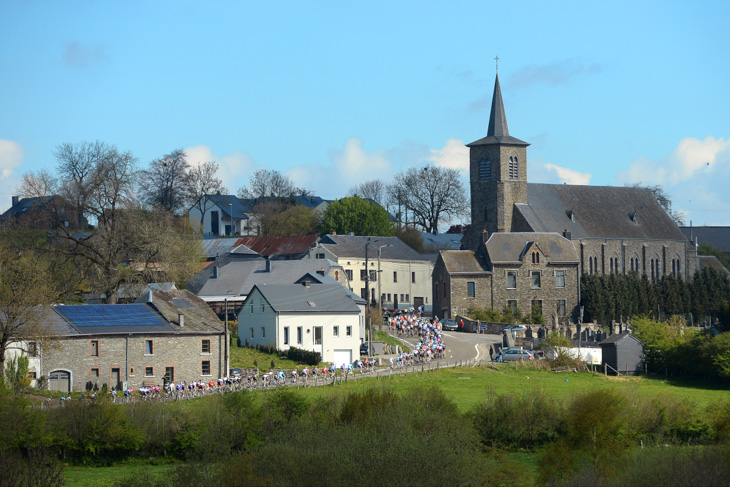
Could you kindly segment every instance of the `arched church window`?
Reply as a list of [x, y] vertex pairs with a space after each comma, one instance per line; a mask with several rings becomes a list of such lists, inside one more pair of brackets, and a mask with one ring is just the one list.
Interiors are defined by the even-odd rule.
[[598, 262], [597, 257], [594, 256], [593, 261], [594, 259], [594, 268], [596, 273], [598, 273]]
[[479, 180], [487, 180], [491, 179], [491, 158], [487, 157], [481, 157], [479, 165]]
[[514, 179], [518, 179], [519, 177], [519, 162], [517, 157], [515, 155], [514, 160], [514, 166], [513, 175]]
[[681, 259], [677, 258], [677, 274], [680, 275], [681, 275], [681, 271], [680, 266]]
[[533, 251], [532, 254], [532, 263], [535, 264], [539, 264], [540, 260], [540, 256], [538, 251]]
[[589, 274], [593, 274], [593, 262], [592, 258], [589, 257]]
[[508, 173], [509, 179], [513, 179], [514, 177], [514, 161], [512, 157], [510, 157], [509, 160]]

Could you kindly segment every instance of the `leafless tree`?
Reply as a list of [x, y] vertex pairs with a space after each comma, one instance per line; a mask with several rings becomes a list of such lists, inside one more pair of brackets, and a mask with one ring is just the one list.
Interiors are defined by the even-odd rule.
[[669, 196], [661, 185], [647, 186], [640, 182], [636, 183], [626, 185], [626, 187], [641, 188], [649, 190], [653, 195], [659, 204], [667, 213], [678, 226], [684, 225], [687, 216], [685, 212], [680, 210], [673, 210], [672, 206], [672, 202]]
[[351, 188], [348, 193], [349, 196], [359, 196], [365, 199], [370, 199], [379, 205], [384, 207], [386, 206], [387, 190], [387, 186], [382, 180], [369, 180]]
[[437, 233], [439, 222], [445, 218], [454, 218], [463, 215], [468, 206], [466, 192], [462, 184], [457, 170], [430, 165], [420, 168], [410, 168], [406, 172], [396, 175], [394, 184], [390, 188], [391, 198], [398, 200], [411, 215], [411, 222], [428, 232]]
[[184, 186], [184, 193], [186, 197], [187, 204], [200, 211], [200, 225], [202, 229], [205, 212], [212, 204], [206, 196], [210, 195], [227, 193], [227, 189], [223, 185], [222, 180], [218, 178], [217, 173], [219, 166], [215, 161], [209, 161], [194, 167], [188, 171]]
[[185, 181], [189, 167], [184, 150], [178, 149], [151, 162], [149, 168], [141, 172], [140, 184], [142, 201], [155, 208], [161, 208], [174, 214], [179, 214], [184, 208], [186, 201], [184, 190]]
[[58, 180], [51, 172], [44, 168], [37, 171], [30, 171], [22, 175], [22, 181], [18, 189], [18, 194], [23, 197], [28, 198], [51, 196], [57, 193], [58, 189]]
[[249, 184], [239, 189], [238, 196], [245, 199], [260, 199], [268, 197], [280, 198], [284, 197], [288, 197], [303, 191], [296, 188], [293, 181], [288, 177], [276, 170], [262, 169], [258, 169], [249, 176]]

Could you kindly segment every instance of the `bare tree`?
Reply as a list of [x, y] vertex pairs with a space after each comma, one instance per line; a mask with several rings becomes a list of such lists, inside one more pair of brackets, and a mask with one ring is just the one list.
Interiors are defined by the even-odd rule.
[[348, 193], [349, 196], [359, 196], [365, 199], [370, 199], [379, 205], [384, 207], [386, 206], [387, 190], [387, 186], [382, 180], [369, 180], [351, 188]]
[[19, 196], [30, 198], [55, 195], [58, 190], [58, 180], [51, 172], [43, 168], [36, 172], [32, 171], [23, 174], [21, 183], [18, 189]]
[[151, 162], [149, 168], [141, 172], [140, 184], [142, 192], [141, 199], [150, 206], [163, 209], [177, 215], [184, 207], [186, 200], [184, 191], [185, 181], [189, 167], [184, 150], [178, 149]]
[[465, 190], [462, 184], [457, 170], [430, 165], [419, 169], [411, 168], [404, 173], [396, 175], [395, 181], [391, 188], [391, 194], [396, 195], [398, 199], [411, 214], [412, 222], [428, 232], [437, 233], [439, 222], [444, 218], [452, 218], [460, 216], [467, 210], [468, 204]]
[[202, 229], [205, 212], [212, 204], [207, 197], [209, 195], [227, 193], [227, 189], [223, 185], [222, 180], [217, 177], [218, 165], [215, 161], [209, 161], [190, 169], [185, 180], [184, 189], [187, 203], [193, 208], [199, 210], [200, 214], [200, 225]]
[[245, 199], [253, 199], [271, 197], [277, 198], [288, 197], [303, 191], [297, 189], [291, 179], [276, 170], [258, 169], [249, 176], [249, 184], [239, 189], [238, 196]]
[[685, 212], [680, 210], [673, 210], [672, 206], [672, 202], [669, 196], [661, 185], [648, 186], [644, 185], [640, 182], [636, 183], [626, 185], [626, 187], [641, 188], [649, 190], [653, 195], [659, 204], [667, 213], [678, 226], [684, 225], [687, 216]]

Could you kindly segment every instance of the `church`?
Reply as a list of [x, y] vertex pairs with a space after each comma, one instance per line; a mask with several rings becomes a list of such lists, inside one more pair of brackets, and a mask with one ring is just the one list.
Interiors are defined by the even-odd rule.
[[[527, 313], [545, 291], [545, 286], [530, 285], [533, 271], [529, 270], [532, 248], [541, 249], [544, 260], [556, 262], [562, 269], [551, 271], [572, 276], [575, 267], [577, 281], [581, 274], [624, 274], [635, 272], [655, 282], [668, 274], [683, 279], [690, 279], [698, 268], [697, 250], [649, 191], [641, 188], [528, 183], [527, 150], [529, 143], [510, 135], [498, 75], [495, 81], [487, 136], [466, 145], [470, 151], [471, 224], [462, 241], [461, 251], [442, 251], [434, 270], [434, 312], [441, 311], [441, 316], [452, 316], [464, 310], [469, 297], [469, 289], [477, 285], [473, 279], [478, 271], [482, 282], [487, 284], [487, 274], [493, 283], [498, 268], [490, 257], [490, 240], [502, 234], [518, 234], [522, 237], [509, 238], [510, 245], [521, 247], [510, 270], [499, 268], [499, 274], [510, 272], [511, 283], [521, 273], [529, 283], [525, 286], [531, 295], [520, 296], [517, 285], [513, 298], [502, 297], [495, 301], [496, 289], [482, 290], [481, 294], [492, 296], [490, 301], [480, 303], [496, 310], [517, 306]], [[557, 307], [570, 313], [580, 302], [579, 281], [574, 283], [575, 295], [561, 298]], [[560, 248], [565, 256], [563, 240], [570, 242], [576, 256], [568, 260], [551, 254], [551, 248]], [[474, 284], [452, 286], [458, 276], [468, 276]], [[563, 307], [563, 299], [570, 300]], [[545, 316], [554, 314], [552, 309]]]

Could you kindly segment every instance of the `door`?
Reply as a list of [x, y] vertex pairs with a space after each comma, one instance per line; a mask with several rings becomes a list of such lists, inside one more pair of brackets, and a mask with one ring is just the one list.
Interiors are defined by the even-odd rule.
[[121, 390], [122, 386], [121, 381], [121, 369], [119, 368], [112, 368], [111, 371], [111, 387], [112, 389]]
[[335, 366], [339, 367], [344, 364], [344, 365], [352, 364], [352, 350], [348, 349], [340, 349], [342, 350], [334, 349], [334, 362]]
[[211, 211], [210, 215], [211, 221], [211, 234], [214, 235], [219, 235], [220, 228], [219, 225], [219, 212], [217, 211]]
[[394, 293], [393, 303], [393, 308], [396, 312], [399, 308], [398, 299], [398, 294], [396, 293]]
[[314, 340], [313, 351], [322, 354], [323, 350], [322, 342], [323, 330], [322, 326], [314, 326]]
[[421, 308], [424, 304], [424, 298], [422, 297], [414, 297], [413, 300], [413, 305], [417, 310], [420, 306]]
[[48, 385], [50, 391], [58, 391], [66, 393], [71, 391], [70, 377], [70, 373], [67, 371], [58, 370], [50, 372], [49, 377]]
[[168, 384], [172, 382], [174, 382], [174, 367], [167, 367], [165, 368], [165, 372], [164, 379], [166, 384]]

